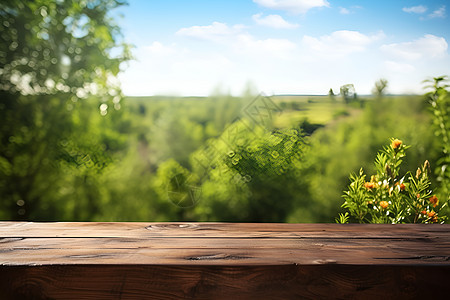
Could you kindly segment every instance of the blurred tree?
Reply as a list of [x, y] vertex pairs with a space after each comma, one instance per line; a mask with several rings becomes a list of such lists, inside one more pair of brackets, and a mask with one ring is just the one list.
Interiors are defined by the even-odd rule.
[[151, 150], [157, 161], [160, 163], [172, 158], [186, 168], [189, 164], [189, 155], [199, 147], [203, 141], [203, 129], [201, 125], [191, 121], [182, 113], [174, 110], [164, 112], [156, 121], [150, 132], [150, 137], [151, 141], [154, 146]]
[[340, 93], [345, 103], [349, 103], [352, 100], [356, 98], [356, 92], [353, 84], [346, 84], [340, 87]]
[[299, 129], [279, 130], [269, 132], [260, 126], [251, 124], [244, 118], [228, 126], [220, 138], [210, 141], [209, 147], [193, 154], [192, 158], [196, 167], [194, 170], [199, 177], [204, 176], [201, 187], [202, 193], [201, 198], [195, 210], [200, 220], [260, 222], [284, 222], [292, 209], [309, 207], [307, 192], [299, 173], [301, 165], [301, 156], [304, 146], [304, 140], [303, 135]]
[[383, 97], [386, 91], [387, 85], [388, 87], [388, 82], [387, 80], [382, 78], [375, 82], [375, 85], [372, 91], [373, 94], [378, 98], [379, 98]]
[[[22, 1], [18, 0], [7, 0], [0, 3], [0, 193], [0, 217], [4, 219], [58, 219], [63, 208], [71, 207], [73, 211], [87, 211], [83, 214], [75, 213], [65, 217], [87, 219], [95, 215], [98, 192], [95, 173], [109, 163], [108, 153], [119, 146], [112, 136], [102, 129], [103, 119], [94, 111], [100, 108], [101, 115], [106, 115], [110, 107], [119, 108], [121, 96], [120, 87], [113, 81], [119, 70], [120, 64], [130, 58], [129, 47], [121, 41], [120, 30], [110, 15], [110, 10], [124, 3], [114, 0], [97, 1], [47, 0]], [[83, 201], [78, 201], [71, 191], [83, 194]]]
[[1, 30], [0, 57], [0, 89], [10, 93], [19, 92], [23, 94], [53, 94], [59, 92], [70, 93], [84, 99], [89, 93], [103, 95], [117, 95], [120, 91], [117, 85], [111, 85], [111, 79], [118, 74], [120, 63], [130, 58], [129, 46], [121, 41], [120, 29], [114, 22], [110, 14], [110, 10], [123, 4], [117, 0], [92, 1], [56, 0], [52, 1], [44, 0], [25, 1], [17, 0], [8, 0], [0, 2], [0, 26]]
[[335, 97], [335, 94], [332, 88], [331, 87], [328, 93], [329, 98], [334, 101], [335, 99], [336, 101]]

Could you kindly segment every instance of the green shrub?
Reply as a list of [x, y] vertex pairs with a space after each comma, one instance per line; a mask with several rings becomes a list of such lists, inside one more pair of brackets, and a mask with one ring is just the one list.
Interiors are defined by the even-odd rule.
[[447, 203], [440, 204], [437, 197], [430, 188], [431, 184], [429, 177], [431, 170], [429, 162], [425, 161], [423, 165], [416, 170], [415, 174], [408, 172], [401, 177], [400, 167], [404, 157], [406, 156], [405, 152], [409, 147], [403, 144], [401, 140], [391, 138], [391, 143], [379, 152], [375, 161], [376, 174], [371, 176], [368, 182], [362, 168], [358, 174], [352, 174], [350, 178], [351, 182], [343, 196], [345, 200], [342, 206], [348, 210], [345, 214], [340, 214], [336, 221], [340, 223], [346, 223], [350, 221], [355, 221], [361, 223], [444, 223], [448, 217], [440, 214], [441, 209], [445, 207]]

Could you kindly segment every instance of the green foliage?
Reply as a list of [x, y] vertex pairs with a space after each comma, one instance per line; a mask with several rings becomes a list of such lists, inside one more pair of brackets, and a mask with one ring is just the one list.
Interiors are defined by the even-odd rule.
[[[1, 96], [3, 106], [0, 110], [0, 117], [2, 121], [0, 125], [1, 138], [0, 147], [1, 166], [0, 171], [0, 192], [2, 196], [0, 202], [2, 218], [47, 219], [66, 214], [51, 204], [61, 197], [66, 197], [69, 192], [66, 186], [72, 184], [80, 186], [70, 191], [85, 195], [82, 186], [93, 192], [97, 175], [112, 161], [112, 152], [120, 149], [121, 140], [114, 140], [115, 147], [111, 146], [113, 138], [105, 136], [112, 130], [99, 131], [99, 127], [109, 121], [97, 113], [96, 106], [87, 101], [74, 104], [74, 111], [69, 111], [64, 101], [64, 95], [38, 95], [22, 96], [12, 95], [3, 92]], [[93, 198], [85, 207], [81, 204], [81, 200], [77, 201], [79, 207], [87, 212], [96, 210], [95, 195], [91, 194]], [[76, 201], [75, 195], [70, 192], [70, 199]], [[42, 210], [44, 203], [47, 208]]]
[[[440, 215], [440, 210], [447, 204], [439, 205], [439, 199], [430, 190], [431, 182], [429, 178], [430, 170], [430, 165], [427, 160], [417, 171], [414, 176], [410, 171], [403, 176], [400, 175], [400, 167], [405, 156], [405, 150], [410, 147], [404, 145], [400, 140], [392, 139], [391, 144], [378, 153], [375, 163], [376, 174], [371, 176], [370, 181], [367, 181], [362, 168], [358, 175], [354, 174], [350, 176], [350, 183], [348, 190], [343, 193], [345, 201], [342, 206], [348, 210], [350, 217], [360, 223], [389, 223], [393, 224], [400, 223], [443, 223], [448, 217]], [[341, 222], [350, 220], [341, 215], [337, 221]]]
[[0, 195], [0, 217], [4, 219], [48, 220], [55, 219], [90, 220], [99, 214], [104, 191], [99, 174], [114, 160], [114, 154], [124, 149], [127, 139], [111, 127], [110, 118], [106, 116], [109, 106], [120, 109], [121, 89], [113, 82], [121, 63], [129, 59], [128, 46], [120, 41], [120, 30], [110, 15], [110, 10], [122, 4], [118, 1], [48, 1], [40, 0], [30, 1], [10, 0], [0, 2]]
[[344, 212], [346, 213], [340, 213], [338, 217], [335, 219], [336, 223], [343, 224], [345, 224], [349, 222], [349, 219], [350, 217], [348, 212]]
[[[317, 205], [317, 211], [313, 213], [317, 222], [329, 222], [333, 220], [341, 204], [340, 200], [343, 190], [348, 186], [348, 174], [354, 172], [362, 167], [370, 173], [375, 173], [373, 162], [373, 156], [391, 136], [402, 136], [412, 146], [403, 162], [403, 168], [411, 170], [417, 169], [417, 162], [428, 159], [432, 165], [436, 166], [436, 161], [440, 156], [439, 145], [440, 141], [430, 130], [432, 120], [428, 114], [422, 98], [418, 96], [392, 96], [382, 98], [376, 101], [368, 101], [362, 110], [351, 109], [349, 116], [329, 123], [324, 127], [314, 132], [309, 141], [309, 146], [305, 150], [305, 168], [302, 172], [308, 183], [310, 198], [309, 200]], [[301, 220], [300, 217], [295, 218], [296, 212], [292, 216], [292, 220]], [[436, 179], [432, 173], [432, 180]], [[300, 215], [304, 212], [298, 211]]]
[[99, 1], [52, 1], [42, 0], [30, 1], [10, 0], [0, 3], [0, 29], [1, 33], [0, 54], [0, 89], [13, 93], [17, 91], [23, 94], [45, 94], [61, 92], [72, 93], [83, 98], [92, 93], [104, 96], [108, 94], [119, 94], [118, 86], [107, 84], [108, 79], [118, 74], [120, 63], [130, 58], [128, 46], [120, 41], [120, 30], [109, 14], [110, 10], [123, 4], [117, 0]]
[[301, 166], [301, 156], [304, 145], [304, 140], [300, 130], [290, 129], [269, 132], [260, 126], [251, 123], [244, 118], [227, 127], [223, 134], [217, 139], [210, 141], [207, 148], [202, 149], [193, 155], [192, 159], [193, 165], [197, 166], [196, 173], [205, 176], [202, 186], [203, 196], [196, 210], [201, 220], [220, 220], [235, 221], [272, 222], [286, 218], [292, 208], [298, 206], [301, 197], [297, 193], [298, 189], [302, 184], [298, 172]]
[[449, 125], [450, 119], [449, 120], [450, 110], [450, 94], [447, 89], [450, 85], [448, 83], [448, 76], [441, 76], [426, 80], [423, 82], [430, 84], [425, 88], [430, 88], [433, 90], [425, 95], [426, 96], [431, 105], [431, 109], [433, 116], [433, 124], [435, 128], [435, 135], [441, 139], [442, 157], [437, 162], [437, 167], [436, 172], [438, 177], [437, 180], [440, 184], [440, 190], [442, 197], [446, 197], [448, 202], [450, 201], [450, 192], [449, 188], [450, 184], [450, 133]]

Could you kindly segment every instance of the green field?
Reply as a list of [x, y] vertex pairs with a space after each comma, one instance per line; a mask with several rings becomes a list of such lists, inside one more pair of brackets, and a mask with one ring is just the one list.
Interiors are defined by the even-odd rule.
[[275, 121], [275, 125], [279, 127], [291, 127], [298, 123], [306, 120], [310, 123], [324, 125], [340, 116], [349, 115], [354, 109], [345, 105], [342, 101], [336, 100], [332, 100], [327, 96], [274, 96], [272, 98], [277, 105], [283, 108], [282, 113], [278, 115]]
[[[274, 123], [276, 127], [292, 127], [301, 122], [306, 120], [312, 124], [324, 125], [339, 117], [346, 116], [358, 109], [345, 104], [339, 97], [332, 100], [329, 96], [305, 95], [277, 95], [269, 97], [282, 111], [275, 115]], [[160, 96], [153, 96], [149, 97], [128, 97], [124, 100], [130, 103], [161, 103], [162, 101], [190, 103], [192, 104], [211, 101], [211, 97], [182, 97]], [[230, 99], [239, 100], [239, 97], [223, 96], [225, 98]]]

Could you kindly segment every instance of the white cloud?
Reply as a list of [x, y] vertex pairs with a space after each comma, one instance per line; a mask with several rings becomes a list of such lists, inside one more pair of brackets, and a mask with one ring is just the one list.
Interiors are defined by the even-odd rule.
[[231, 36], [239, 32], [242, 28], [242, 26], [238, 25], [231, 27], [224, 23], [214, 22], [210, 25], [202, 26], [194, 26], [186, 28], [183, 28], [177, 31], [176, 34], [200, 39], [209, 40], [216, 40]]
[[431, 18], [445, 18], [446, 14], [445, 15], [446, 9], [445, 5], [444, 5], [442, 6], [438, 9], [434, 11], [432, 12], [434, 13], [429, 14], [428, 17]]
[[420, 38], [410, 42], [397, 43], [382, 45], [380, 49], [390, 57], [402, 60], [418, 60], [423, 58], [427, 58], [442, 57], [447, 53], [448, 45], [445, 38], [428, 34]]
[[343, 7], [339, 7], [339, 13], [344, 15], [351, 14], [355, 13], [357, 11], [355, 10], [363, 9], [363, 7], [357, 5], [353, 5], [348, 8]]
[[[138, 47], [135, 52], [136, 60], [130, 62], [129, 66], [125, 72], [119, 75], [123, 91], [126, 95], [135, 95], [139, 96], [165, 94], [168, 95], [178, 95], [180, 92], [186, 95], [204, 95], [211, 89], [213, 85], [221, 81], [235, 67], [234, 62], [230, 59], [226, 53], [218, 53], [207, 51], [195, 51], [174, 45], [168, 46], [159, 42], [153, 42], [150, 46]], [[161, 49], [171, 49], [166, 54], [162, 54]]]
[[262, 17], [262, 13], [260, 13], [252, 16], [253, 19], [257, 24], [269, 27], [280, 29], [290, 29], [299, 27], [299, 25], [297, 24], [290, 23], [283, 19], [281, 16], [277, 15], [269, 15], [265, 17]]
[[254, 0], [252, 1], [264, 7], [265, 7], [277, 10], [283, 10], [291, 13], [298, 14], [304, 14], [309, 10], [316, 7], [329, 7], [328, 1], [324, 0]]
[[161, 43], [157, 41], [155, 41], [149, 46], [145, 46], [142, 48], [150, 54], [157, 55], [167, 55], [171, 54], [175, 52], [175, 50], [174, 48], [170, 46], [166, 46]]
[[205, 56], [200, 57], [195, 55], [186, 55], [176, 60], [171, 63], [171, 69], [175, 73], [183, 72], [195, 70], [198, 72], [201, 72], [206, 70], [210, 71], [211, 67], [216, 70], [211, 74], [217, 73], [221, 71], [226, 70], [233, 66], [233, 63], [226, 57], [222, 55], [218, 54], [210, 54]]
[[265, 39], [257, 39], [250, 34], [242, 30], [244, 28], [240, 25], [236, 25], [231, 27], [223, 23], [214, 22], [210, 25], [204, 26], [195, 26], [180, 29], [176, 34], [180, 35], [206, 40], [225, 46], [222, 50], [230, 49], [235, 53], [246, 53], [252, 56], [262, 54], [273, 57], [284, 58], [288, 56], [288, 52], [295, 48], [296, 44], [286, 39], [271, 38]]
[[384, 33], [380, 31], [377, 35], [368, 36], [356, 31], [340, 30], [342, 31], [336, 31], [328, 35], [322, 36], [318, 38], [305, 35], [303, 38], [302, 43], [313, 52], [312, 53], [331, 58], [342, 57], [353, 53], [365, 51], [369, 44], [384, 37]]
[[350, 14], [351, 13], [349, 9], [342, 7], [340, 7], [340, 12], [339, 10], [340, 14]]
[[384, 62], [384, 66], [388, 71], [398, 73], [409, 73], [414, 71], [415, 69], [415, 67], [407, 63], [401, 63], [394, 61], [389, 60]]
[[235, 47], [235, 51], [240, 53], [244, 52], [249, 54], [253, 56], [256, 54], [274, 57], [283, 58], [288, 58], [291, 51], [296, 48], [296, 44], [286, 39], [277, 39], [271, 38], [259, 40], [248, 34], [242, 34], [237, 36], [234, 46]]
[[[436, 18], [445, 18], [446, 16], [446, 7], [447, 6], [443, 5], [442, 6], [426, 16], [427, 17], [421, 17], [420, 19], [422, 20]], [[417, 5], [419, 6], [405, 7], [402, 9], [404, 12], [411, 13], [420, 14], [424, 14], [428, 9], [427, 7], [422, 5]]]
[[407, 7], [403, 7], [402, 11], [409, 13], [423, 14], [424, 13], [427, 11], [427, 7], [426, 7], [422, 5], [418, 5], [418, 6]]
[[218, 84], [222, 83], [232, 86], [234, 94], [242, 92], [240, 86], [250, 79], [265, 79], [264, 73], [266, 69], [275, 70], [282, 65], [291, 65], [290, 60], [294, 56], [297, 45], [289, 40], [281, 38], [258, 38], [247, 32], [243, 27], [216, 22], [206, 26], [195, 26], [180, 29], [176, 34], [180, 37], [205, 40], [210, 43], [193, 43], [183, 44], [183, 39], [176, 40], [178, 42], [165, 43], [154, 41], [148, 45], [138, 47], [134, 52], [137, 61], [132, 61], [125, 73], [120, 76], [124, 93], [128, 95], [180, 94], [187, 95], [206, 95]]

